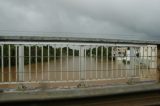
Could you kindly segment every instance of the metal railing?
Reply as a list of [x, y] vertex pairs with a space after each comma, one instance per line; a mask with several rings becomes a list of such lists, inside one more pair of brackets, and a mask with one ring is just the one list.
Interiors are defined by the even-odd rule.
[[77, 42], [73, 40], [66, 39], [62, 41], [63, 40], [49, 40], [45, 41], [39, 40], [26, 40], [16, 39], [11, 40], [5, 39], [1, 39], [0, 44], [0, 53], [1, 57], [0, 68], [1, 68], [0, 75], [0, 84], [9, 84], [28, 83], [47, 82], [45, 83], [72, 82], [79, 82], [83, 81], [94, 82], [101, 81], [106, 82], [104, 81], [128, 82], [134, 80], [137, 82], [144, 81], [157, 81], [156, 75], [157, 71], [157, 45], [153, 44], [140, 43], [130, 42], [132, 43], [115, 42], [111, 42], [103, 41], [103, 42], [95, 40], [95, 42], [81, 41]]

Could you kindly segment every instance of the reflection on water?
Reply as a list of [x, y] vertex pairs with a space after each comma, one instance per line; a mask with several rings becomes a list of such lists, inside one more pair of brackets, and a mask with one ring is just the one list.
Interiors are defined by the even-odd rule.
[[[96, 58], [89, 58], [91, 57], [81, 58], [81, 61], [79, 57], [69, 57], [67, 60], [67, 57], [63, 57], [61, 62], [61, 59], [57, 59], [56, 61], [53, 60], [48, 62], [44, 62], [42, 67], [42, 63], [35, 64], [31, 64], [31, 70], [29, 73], [29, 65], [25, 65], [24, 77], [24, 81], [39, 81], [41, 80], [46, 81], [51, 80], [49, 81], [54, 81], [73, 80], [78, 80], [83, 79], [87, 80], [96, 79], [111, 79], [115, 78], [116, 79], [132, 77], [138, 77], [140, 81], [141, 80], [156, 80], [156, 66], [154, 62], [152, 63], [150, 62], [149, 64], [153, 64], [153, 66], [152, 67], [148, 66], [144, 66], [140, 64], [136, 64], [136, 60], [133, 61], [133, 63], [127, 64], [126, 64], [122, 61], [114, 61], [103, 59], [99, 59], [98, 58], [96, 63]], [[17, 80], [18, 82], [18, 75], [19, 73], [16, 74], [16, 69], [15, 67], [11, 67], [11, 70], [9, 74], [9, 70], [6, 66], [6, 68], [4, 68], [4, 82], [10, 81], [9, 80], [9, 75], [10, 77], [12, 82], [16, 81]], [[0, 74], [1, 78], [0, 79], [2, 82], [2, 70]], [[31, 78], [28, 76], [31, 75]], [[48, 67], [49, 65], [49, 69]]]

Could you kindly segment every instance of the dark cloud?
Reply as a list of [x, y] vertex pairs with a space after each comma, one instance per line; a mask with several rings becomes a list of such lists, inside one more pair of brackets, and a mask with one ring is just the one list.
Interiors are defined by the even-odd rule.
[[[160, 10], [159, 6], [160, 2], [159, 0], [0, 0], [0, 34], [3, 35], [11, 34], [16, 35], [44, 35], [57, 36], [88, 37], [113, 38], [126, 39], [135, 39], [160, 40]], [[56, 33], [58, 32], [72, 32], [70, 33]]]

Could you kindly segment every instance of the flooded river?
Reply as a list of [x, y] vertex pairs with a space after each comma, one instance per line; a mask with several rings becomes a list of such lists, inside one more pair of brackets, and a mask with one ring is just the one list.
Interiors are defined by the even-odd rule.
[[[83, 59], [78, 57], [68, 57], [68, 59], [65, 57], [61, 58], [63, 59], [58, 59], [45, 62], [41, 63], [33, 64], [29, 65], [25, 65], [23, 74], [24, 76], [23, 80], [26, 81], [60, 81], [73, 80], [71, 81], [83, 79], [85, 80], [102, 79], [117, 79], [131, 77], [137, 77], [141, 80], [156, 80], [156, 69], [154, 66], [156, 66], [156, 63], [149, 63], [154, 65], [153, 66], [153, 67], [148, 66], [144, 66], [140, 64], [137, 64], [135, 60], [131, 63], [127, 63], [127, 64], [122, 61], [115, 61], [103, 59], [99, 59], [98, 58], [96, 63], [96, 58], [92, 58], [88, 57]], [[11, 79], [12, 82], [19, 81], [18, 77], [20, 73], [16, 72], [16, 67], [11, 67], [11, 70], [9, 74], [9, 70], [6, 66], [4, 69], [4, 81], [7, 82], [9, 81], [9, 77], [10, 75]], [[2, 76], [2, 73], [0, 73], [1, 75]], [[2, 82], [2, 77], [1, 79]]]

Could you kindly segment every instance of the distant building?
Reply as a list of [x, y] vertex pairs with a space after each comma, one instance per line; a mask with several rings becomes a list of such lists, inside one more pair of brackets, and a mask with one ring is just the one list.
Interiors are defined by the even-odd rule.
[[148, 65], [150, 67], [155, 67], [156, 64], [155, 64], [157, 53], [157, 46], [155, 45], [145, 45], [147, 46], [135, 47], [117, 47], [113, 49], [115, 51], [113, 51], [115, 59], [119, 61], [123, 61], [124, 60], [128, 62], [132, 61], [133, 59], [133, 61], [137, 61], [137, 64], [141, 63], [140, 64]]

